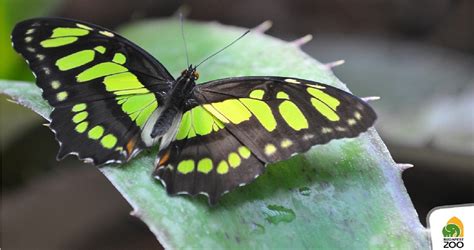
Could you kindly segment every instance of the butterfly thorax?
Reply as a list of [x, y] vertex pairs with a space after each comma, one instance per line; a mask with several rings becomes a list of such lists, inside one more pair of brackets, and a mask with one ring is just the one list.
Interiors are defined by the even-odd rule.
[[196, 85], [195, 81], [197, 80], [199, 76], [195, 68], [191, 64], [188, 69], [182, 71], [181, 75], [176, 81], [170, 92], [169, 104], [184, 105], [186, 101], [191, 95], [193, 90]]
[[153, 138], [158, 138], [164, 135], [171, 127], [174, 119], [178, 114], [182, 113], [184, 109], [192, 100], [192, 94], [193, 90], [196, 85], [195, 80], [197, 80], [199, 76], [195, 67], [194, 69], [191, 64], [188, 69], [184, 70], [181, 75], [176, 81], [174, 85], [171, 89], [166, 102], [165, 101], [164, 107], [160, 115], [156, 121], [150, 136]]

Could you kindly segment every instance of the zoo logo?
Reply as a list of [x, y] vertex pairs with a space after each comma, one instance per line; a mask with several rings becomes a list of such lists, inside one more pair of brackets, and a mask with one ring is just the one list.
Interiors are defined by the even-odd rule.
[[453, 218], [449, 219], [445, 226], [443, 227], [442, 232], [444, 239], [444, 248], [459, 248], [459, 249], [464, 247], [464, 241], [463, 243], [464, 237], [464, 227], [462, 222], [459, 218], [455, 217], [451, 217]]

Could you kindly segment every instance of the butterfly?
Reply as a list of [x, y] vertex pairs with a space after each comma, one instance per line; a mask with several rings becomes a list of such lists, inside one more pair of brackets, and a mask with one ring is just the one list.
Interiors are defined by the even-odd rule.
[[267, 164], [285, 160], [298, 153], [306, 152], [314, 145], [326, 143], [333, 139], [355, 137], [372, 126], [376, 118], [374, 110], [363, 100], [349, 93], [331, 86], [308, 80], [289, 77], [258, 76], [233, 77], [195, 84], [199, 77], [196, 67], [189, 65], [176, 80], [160, 62], [137, 45], [108, 29], [80, 21], [55, 18], [39, 18], [22, 21], [16, 25], [11, 36], [14, 49], [25, 58], [36, 78], [36, 83], [43, 91], [42, 95], [53, 108], [49, 126], [60, 145], [58, 160], [72, 154], [85, 161], [98, 165], [127, 162], [144, 149], [159, 144], [159, 149], [153, 176], [162, 182], [169, 194], [205, 194], [211, 204], [215, 204], [222, 195], [238, 187], [249, 183], [263, 173]]

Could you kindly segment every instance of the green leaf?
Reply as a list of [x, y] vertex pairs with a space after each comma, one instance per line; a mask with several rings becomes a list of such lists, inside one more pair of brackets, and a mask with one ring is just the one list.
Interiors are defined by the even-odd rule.
[[[355, 139], [336, 140], [324, 145], [316, 146], [309, 152], [269, 166], [267, 171], [254, 182], [224, 196], [217, 206], [209, 207], [205, 198], [191, 198], [187, 196], [169, 197], [158, 181], [151, 177], [156, 150], [145, 152], [129, 163], [122, 166], [107, 166], [99, 169], [120, 192], [134, 208], [133, 215], [143, 220], [165, 248], [187, 248], [232, 249], [263, 248], [268, 249], [283, 248], [290, 249], [313, 248], [338, 249], [364, 249], [368, 248], [423, 249], [429, 248], [428, 232], [421, 225], [401, 179], [401, 168], [394, 163], [388, 151], [373, 128]], [[239, 42], [200, 67], [201, 82], [222, 77], [252, 75], [271, 75], [290, 76], [315, 80], [345, 89], [344, 85], [324, 66], [304, 53], [297, 46], [257, 32], [253, 32]], [[136, 23], [123, 28], [121, 33], [147, 50], [157, 58], [176, 75], [186, 67], [178, 20], [171, 19]], [[186, 22], [185, 29], [191, 63], [196, 63], [243, 33], [244, 29], [212, 23]], [[47, 118], [50, 111], [49, 107], [41, 97], [39, 89], [28, 83], [5, 81], [0, 83], [0, 91]]]

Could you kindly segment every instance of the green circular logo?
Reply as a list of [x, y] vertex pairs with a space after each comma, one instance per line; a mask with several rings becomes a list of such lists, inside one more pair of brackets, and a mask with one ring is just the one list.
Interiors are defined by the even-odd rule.
[[448, 224], [443, 228], [442, 232], [444, 237], [459, 237], [461, 233], [461, 229], [455, 224]]

